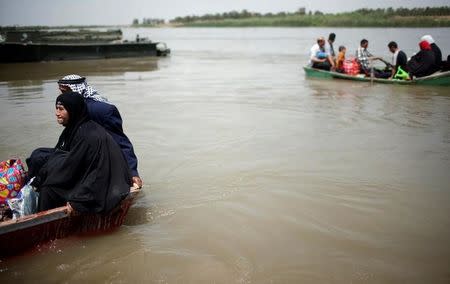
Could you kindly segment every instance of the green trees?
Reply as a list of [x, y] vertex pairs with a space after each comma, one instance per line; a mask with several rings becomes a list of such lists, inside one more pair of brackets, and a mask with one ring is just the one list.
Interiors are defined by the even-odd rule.
[[397, 27], [401, 26], [406, 27], [450, 27], [450, 6], [443, 7], [407, 8], [402, 7], [395, 9], [391, 7], [387, 8], [369, 9], [365, 8], [350, 12], [331, 14], [326, 14], [320, 11], [311, 11], [307, 12], [303, 7], [294, 12], [283, 12], [262, 14], [246, 10], [202, 15], [204, 16], [197, 16], [191, 15], [183, 17], [178, 17], [170, 21], [170, 23], [185, 26], [329, 26], [352, 27], [356, 26], [371, 27], [388, 27], [393, 26]]

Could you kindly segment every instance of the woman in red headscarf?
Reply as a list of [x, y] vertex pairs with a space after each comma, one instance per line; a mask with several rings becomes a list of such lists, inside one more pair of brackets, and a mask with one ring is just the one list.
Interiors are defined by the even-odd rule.
[[435, 56], [430, 45], [427, 41], [424, 40], [419, 43], [420, 51], [410, 59], [407, 64], [410, 76], [418, 77], [422, 77], [430, 75], [436, 72], [440, 69], [435, 62]]

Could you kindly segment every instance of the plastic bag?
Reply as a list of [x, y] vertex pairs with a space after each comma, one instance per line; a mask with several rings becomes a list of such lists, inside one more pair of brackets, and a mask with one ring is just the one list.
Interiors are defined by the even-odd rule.
[[410, 77], [409, 73], [404, 70], [399, 66], [397, 71], [395, 75], [394, 74], [394, 79], [405, 80], [409, 79]]
[[28, 215], [33, 214], [37, 212], [38, 197], [38, 193], [34, 190], [31, 184], [34, 179], [33, 177], [20, 191], [18, 195], [14, 198], [8, 199], [7, 202], [9, 207], [12, 211], [13, 219], [16, 219]]
[[359, 74], [360, 70], [360, 66], [356, 58], [352, 58], [354, 59], [348, 59], [344, 60], [343, 65], [344, 73], [347, 74], [351, 75], [355, 75]]

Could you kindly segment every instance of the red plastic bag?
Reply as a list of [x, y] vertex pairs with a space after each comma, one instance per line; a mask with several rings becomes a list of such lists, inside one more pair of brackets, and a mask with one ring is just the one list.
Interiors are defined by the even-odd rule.
[[0, 162], [0, 204], [6, 203], [6, 199], [12, 198], [16, 197], [20, 190], [23, 186], [25, 182], [26, 173], [22, 161], [19, 159], [11, 159]]
[[356, 75], [359, 74], [360, 70], [360, 66], [356, 58], [352, 58], [354, 59], [346, 59], [343, 63], [343, 67], [345, 75], [346, 74], [352, 75]]

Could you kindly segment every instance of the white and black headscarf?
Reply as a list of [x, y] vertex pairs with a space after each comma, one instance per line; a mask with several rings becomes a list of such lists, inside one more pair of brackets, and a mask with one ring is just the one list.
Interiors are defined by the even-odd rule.
[[420, 41], [426, 41], [431, 45], [432, 43], [436, 43], [435, 42], [431, 35], [425, 35], [421, 37]]
[[58, 81], [58, 84], [63, 86], [67, 86], [74, 92], [80, 93], [84, 98], [89, 98], [94, 100], [97, 101], [109, 103], [107, 98], [104, 97], [99, 95], [97, 91], [87, 84], [86, 78], [75, 74], [70, 74], [72, 75], [67, 75]]

